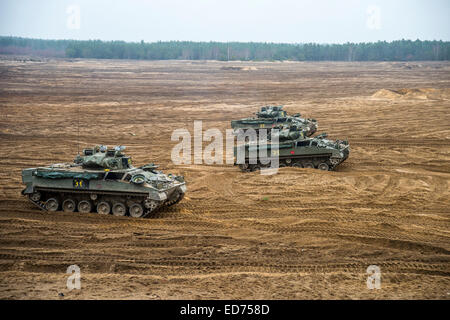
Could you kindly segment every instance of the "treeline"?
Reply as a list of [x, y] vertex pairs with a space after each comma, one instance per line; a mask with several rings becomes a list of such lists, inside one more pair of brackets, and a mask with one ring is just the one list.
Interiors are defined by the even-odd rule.
[[69, 40], [46, 40], [25, 38], [15, 37], [6, 37], [0, 36], [0, 54], [34, 55], [38, 56], [49, 57], [66, 57], [66, 50], [70, 42], [73, 42]]
[[39, 55], [39, 53], [49, 56], [64, 56], [68, 58], [128, 59], [155, 60], [179, 59], [186, 60], [241, 60], [245, 61], [252, 60], [258, 61], [263, 60], [328, 61], [397, 61], [430, 60], [450, 60], [450, 42], [437, 41], [401, 40], [390, 42], [381, 41], [372, 43], [318, 44], [311, 43], [303, 44], [291, 44], [240, 42], [198, 42], [176, 41], [145, 43], [145, 42], [132, 43], [121, 41], [109, 41], [91, 40], [87, 41], [67, 40], [46, 40], [11, 37], [0, 37], [0, 53], [12, 53], [29, 52]]

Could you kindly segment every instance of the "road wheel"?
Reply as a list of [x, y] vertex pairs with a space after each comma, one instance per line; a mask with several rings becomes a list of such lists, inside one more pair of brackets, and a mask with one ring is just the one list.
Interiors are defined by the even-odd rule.
[[79, 202], [77, 208], [78, 206], [78, 211], [82, 213], [90, 213], [92, 210], [92, 205], [90, 201], [88, 200], [83, 200]]
[[261, 169], [259, 165], [254, 165], [256, 166], [253, 166], [251, 170], [254, 171], [259, 171]]
[[97, 213], [105, 215], [108, 215], [111, 211], [111, 207], [109, 203], [104, 201], [101, 201], [101, 202], [97, 204]]
[[35, 202], [39, 201], [41, 198], [41, 193], [39, 192], [34, 192], [34, 193], [30, 195], [30, 199]]
[[248, 164], [246, 163], [242, 164], [239, 164], [239, 167], [241, 171], [246, 172], [248, 168]]
[[330, 170], [329, 169], [329, 165], [326, 163], [321, 163], [318, 165], [318, 169], [326, 171]]
[[53, 212], [58, 210], [59, 206], [59, 201], [55, 198], [51, 198], [47, 200], [45, 204], [45, 208], [47, 211], [51, 211]]
[[303, 167], [306, 168], [314, 168], [314, 167], [313, 163], [309, 162], [307, 162], [303, 164]]
[[145, 207], [148, 209], [148, 213], [152, 212], [158, 208], [159, 204], [160, 203], [154, 200], [147, 199], [143, 202], [145, 203]]
[[76, 204], [74, 200], [72, 199], [67, 199], [63, 201], [62, 208], [64, 212], [74, 212], [76, 208]]
[[296, 162], [292, 164], [292, 167], [300, 167], [301, 169], [302, 165], [302, 164], [298, 162]]
[[137, 203], [133, 203], [129, 208], [130, 216], [134, 218], [139, 218], [143, 216], [144, 214], [144, 210], [141, 204]]
[[112, 208], [112, 211], [113, 215], [118, 216], [125, 216], [126, 214], [126, 206], [122, 203], [115, 203]]

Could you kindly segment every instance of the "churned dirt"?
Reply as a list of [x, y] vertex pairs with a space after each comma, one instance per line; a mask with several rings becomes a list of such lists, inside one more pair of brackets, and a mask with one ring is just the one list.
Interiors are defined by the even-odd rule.
[[[2, 57], [0, 64], [0, 141], [2, 154], [0, 164], [0, 299], [324, 299], [450, 299], [450, 100], [450, 63], [422, 62], [411, 67], [411, 63], [245, 63], [170, 61], [58, 60], [30, 61]], [[188, 184], [188, 192], [182, 202], [147, 219], [136, 219], [86, 214], [49, 213], [41, 211], [21, 196], [21, 169], [73, 160], [79, 139], [81, 149], [96, 144], [125, 145], [136, 166], [155, 161], [167, 173], [184, 174]], [[349, 159], [334, 172], [285, 167], [272, 176], [241, 172], [231, 165], [174, 165], [170, 158], [172, 147], [171, 134], [174, 129], [185, 128], [193, 132], [193, 120], [203, 120], [203, 129], [218, 128], [224, 133], [231, 120], [249, 116], [264, 104], [284, 104], [288, 112], [317, 118], [320, 132], [327, 132], [330, 138], [349, 139], [351, 150]], [[66, 286], [68, 266], [74, 264], [81, 268], [81, 289], [69, 291]], [[377, 265], [381, 272], [381, 289], [367, 289], [367, 267]]]

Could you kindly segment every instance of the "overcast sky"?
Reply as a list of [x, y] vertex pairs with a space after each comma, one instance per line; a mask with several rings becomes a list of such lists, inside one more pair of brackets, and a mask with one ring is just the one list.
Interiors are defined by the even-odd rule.
[[450, 0], [287, 0], [91, 0], [0, 0], [0, 35], [6, 35], [50, 39], [91, 39], [137, 41], [143, 40], [147, 42], [162, 40], [223, 41], [285, 42], [294, 43], [314, 42], [323, 43], [364, 42], [382, 40], [414, 39], [429, 40], [450, 40]]

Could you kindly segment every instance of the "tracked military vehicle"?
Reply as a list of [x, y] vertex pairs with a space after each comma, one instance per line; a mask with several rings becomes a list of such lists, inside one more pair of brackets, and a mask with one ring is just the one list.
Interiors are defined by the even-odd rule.
[[112, 214], [118, 216], [145, 217], [159, 208], [173, 205], [182, 200], [186, 191], [186, 185], [183, 176], [167, 175], [157, 169], [158, 165], [150, 164], [135, 168], [131, 163], [131, 158], [123, 154], [124, 147], [117, 147], [110, 149], [104, 146], [96, 146], [90, 149], [84, 149], [81, 155], [77, 155], [73, 163], [54, 164], [46, 167], [29, 168], [22, 171], [22, 179], [26, 187], [21, 193], [40, 208], [47, 211], [55, 211], [62, 210], [68, 212], [78, 211], [83, 213], [94, 212], [105, 215]]
[[254, 129], [258, 133], [260, 129], [270, 129], [282, 125], [291, 125], [299, 127], [303, 131], [306, 136], [311, 136], [318, 130], [318, 122], [314, 119], [303, 119], [299, 113], [292, 116], [288, 116], [286, 111], [283, 110], [283, 106], [266, 106], [256, 113], [256, 117], [246, 118], [238, 120], [231, 120], [231, 126], [235, 134], [243, 133], [249, 129]]
[[[267, 143], [261, 143], [257, 141], [243, 144], [234, 148], [235, 162], [243, 172], [260, 170], [259, 169], [270, 166], [270, 161], [278, 156], [279, 167], [284, 167], [288, 166], [308, 168], [315, 168], [323, 170], [332, 170], [348, 158], [350, 150], [348, 141], [340, 140], [333, 141], [326, 139], [327, 134], [323, 133], [313, 138], [304, 136], [302, 129], [294, 126], [279, 128], [269, 135]], [[239, 148], [243, 148], [239, 151], [245, 155], [243, 163], [236, 163], [239, 161], [238, 154]], [[278, 137], [278, 143], [273, 142], [275, 135]], [[254, 161], [249, 161], [253, 158]], [[261, 149], [262, 155], [260, 153]]]

